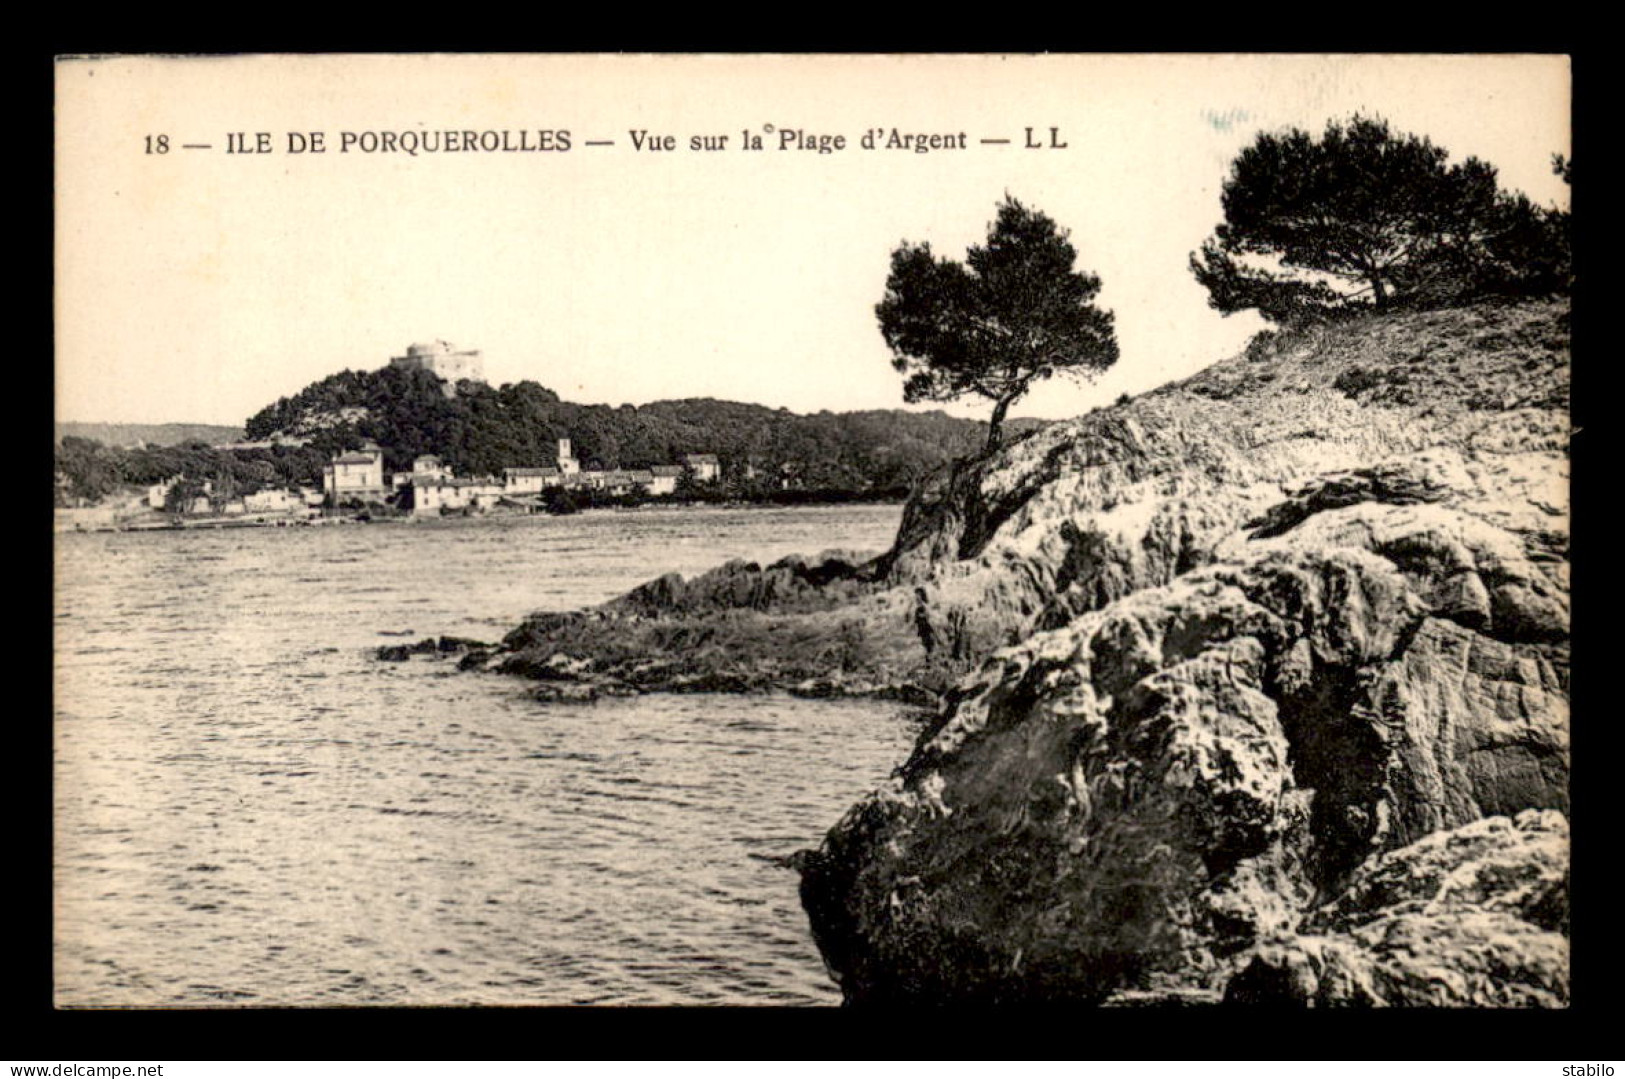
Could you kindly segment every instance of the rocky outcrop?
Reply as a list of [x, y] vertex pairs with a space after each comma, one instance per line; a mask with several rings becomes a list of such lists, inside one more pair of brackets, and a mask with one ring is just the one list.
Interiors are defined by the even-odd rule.
[[[1410, 490], [1391, 489], [1382, 465], [1448, 446], [1471, 474], [1453, 497], [1490, 522], [1542, 532], [1555, 520], [1566, 533], [1568, 333], [1565, 305], [1536, 304], [1371, 319], [1289, 337], [1266, 336], [1242, 355], [1135, 400], [1035, 432], [997, 455], [962, 467], [938, 490], [910, 503], [895, 549], [883, 561], [890, 581], [915, 588], [938, 655], [962, 667], [1038, 628], [1052, 628], [1140, 588], [1160, 585], [1214, 557], [1214, 545], [1244, 525], [1280, 529], [1341, 499], [1428, 500], [1437, 497], [1427, 486], [1443, 478], [1423, 471]], [[1345, 391], [1350, 371], [1407, 371], [1405, 395]], [[1323, 491], [1294, 490], [1313, 477], [1322, 477]]]
[[[762, 566], [737, 561], [690, 580], [668, 574], [592, 611], [539, 614], [468, 665], [551, 679], [556, 654], [582, 663], [578, 680], [647, 691], [708, 687], [938, 699], [990, 653], [1214, 561], [1219, 543], [1239, 534], [1270, 538], [1341, 505], [1447, 504], [1546, 547], [1547, 565], [1566, 565], [1562, 495], [1566, 482], [1567, 324], [1560, 305], [1425, 313], [1336, 327], [1293, 338], [1270, 339], [1196, 376], [1125, 404], [1036, 430], [989, 457], [966, 462], [909, 502], [894, 548], [876, 559], [839, 551]], [[1407, 370], [1405, 394], [1383, 394], [1349, 372]]]
[[1566, 998], [1566, 922], [1548, 878], [1567, 862], [1569, 626], [1568, 525], [1568, 319], [1566, 303], [1533, 303], [1366, 318], [1295, 335], [1263, 335], [1243, 354], [1152, 394], [1033, 432], [956, 469], [909, 502], [893, 549], [874, 560], [848, 555], [728, 565], [696, 578], [663, 577], [593, 611], [533, 615], [495, 650], [468, 653], [463, 664], [532, 677], [547, 700], [646, 691], [863, 693], [942, 703], [891, 784], [857, 804], [801, 862], [803, 901], [826, 961], [850, 1002], [1217, 1000], [1319, 1003], [1561, 1004]]
[[[786, 691], [808, 697], [869, 696], [933, 703], [949, 679], [935, 672], [915, 627], [915, 607], [908, 591], [884, 587], [877, 581], [875, 559], [848, 552], [828, 552], [815, 558], [790, 557], [766, 567], [737, 560], [688, 581], [675, 573], [656, 579], [611, 602], [586, 611], [535, 613], [505, 638], [501, 648], [469, 657], [465, 664], [539, 680], [539, 700], [578, 700], [589, 690], [597, 693]], [[560, 689], [562, 682], [577, 683], [579, 691]]]
[[1243, 565], [1221, 561], [996, 654], [902, 771], [895, 788], [872, 797], [839, 825], [806, 871], [803, 893], [826, 955], [854, 999], [1092, 999], [1160, 973], [1192, 985], [1212, 985], [1232, 968], [1229, 959], [1262, 938], [1289, 932], [1304, 909], [1342, 889], [1368, 857], [1411, 838], [1521, 805], [1567, 806], [1567, 745], [1561, 671], [1539, 645], [1507, 645], [1437, 617], [1396, 566], [1364, 549], [1270, 551]]
[[1492, 817], [1431, 836], [1364, 867], [1338, 899], [1311, 913], [1296, 936], [1259, 945], [1225, 991], [1227, 1003], [1314, 1006], [1560, 1007], [1568, 1004], [1568, 925], [1569, 853], [1567, 821], [1558, 812], [1525, 810], [1514, 819]]
[[[1529, 808], [1566, 813], [1568, 661], [1566, 313], [1554, 304], [1378, 319], [1272, 344], [1132, 404], [1045, 430], [955, 477], [944, 492], [911, 508], [883, 573], [915, 588], [922, 638], [936, 654], [981, 665], [960, 684], [891, 785], [854, 807], [804, 865], [803, 900], [828, 963], [850, 1002], [1104, 1000], [1123, 991], [1217, 992], [1245, 965], [1255, 983], [1310, 984], [1306, 971], [1351, 970], [1275, 998], [1324, 1002], [1419, 1002], [1381, 952], [1365, 936], [1304, 920], [1357, 894], [1382, 854]], [[1561, 1003], [1566, 986], [1566, 942], [1513, 926], [1509, 915], [1442, 923], [1428, 960], [1454, 988], [1434, 1002]], [[1528, 943], [1527, 970], [1485, 987], [1500, 941], [1515, 951]], [[1544, 830], [1540, 857], [1567, 857], [1555, 824]], [[1430, 373], [1374, 383], [1347, 373], [1396, 369]], [[1425, 932], [1398, 914], [1377, 919], [1383, 932]], [[1348, 980], [1378, 987], [1368, 997], [1338, 989]]]

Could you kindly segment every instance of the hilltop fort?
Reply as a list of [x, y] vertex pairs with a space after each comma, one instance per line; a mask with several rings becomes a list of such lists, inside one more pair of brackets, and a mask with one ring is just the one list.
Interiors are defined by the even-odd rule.
[[448, 395], [454, 392], [456, 383], [464, 380], [485, 383], [482, 353], [477, 350], [461, 350], [444, 340], [438, 339], [432, 342], [411, 344], [404, 355], [390, 358], [390, 366], [400, 369], [429, 371], [445, 383]]

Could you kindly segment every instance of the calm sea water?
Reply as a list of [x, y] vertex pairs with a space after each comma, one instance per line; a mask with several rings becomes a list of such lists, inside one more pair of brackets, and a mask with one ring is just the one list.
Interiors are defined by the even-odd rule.
[[769, 859], [814, 844], [852, 802], [885, 778], [912, 741], [913, 719], [896, 705], [764, 697], [655, 696], [578, 706], [534, 703], [521, 680], [455, 671], [453, 660], [374, 661], [375, 646], [444, 633], [496, 641], [528, 611], [595, 604], [663, 571], [699, 572], [733, 556], [763, 560], [835, 547], [879, 550], [890, 544], [900, 513], [894, 506], [780, 510], [657, 510], [536, 518], [289, 529], [61, 535], [56, 542], [55, 893], [56, 1000], [61, 1006], [837, 1003], [797, 899], [797, 875]]

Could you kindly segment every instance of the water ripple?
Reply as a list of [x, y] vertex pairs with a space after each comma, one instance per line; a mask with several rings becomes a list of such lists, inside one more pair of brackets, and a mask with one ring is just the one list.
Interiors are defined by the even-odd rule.
[[382, 627], [494, 640], [529, 609], [593, 604], [667, 569], [692, 575], [733, 556], [764, 562], [794, 551], [885, 547], [898, 521], [894, 507], [832, 510], [703, 510], [378, 527], [65, 535], [56, 544], [56, 992], [59, 1005], [221, 1007], [434, 1004], [829, 1004], [838, 1000], [808, 933], [784, 855], [814, 844], [857, 796], [883, 781], [915, 736], [911, 718], [891, 704], [728, 697], [640, 697], [579, 709], [537, 704], [502, 677], [449, 676], [453, 659], [379, 665], [368, 658]]

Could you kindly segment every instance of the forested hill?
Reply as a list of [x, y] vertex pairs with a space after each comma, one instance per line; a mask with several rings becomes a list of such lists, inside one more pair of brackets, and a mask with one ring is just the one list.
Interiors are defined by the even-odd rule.
[[[503, 468], [545, 466], [555, 463], [558, 439], [569, 438], [582, 467], [610, 469], [680, 463], [684, 454], [715, 453], [729, 483], [779, 486], [787, 480], [797, 487], [854, 491], [903, 490], [946, 461], [978, 452], [986, 439], [986, 423], [951, 417], [941, 412], [917, 413], [894, 410], [802, 415], [758, 405], [710, 399], [663, 401], [641, 406], [583, 405], [560, 400], [557, 394], [529, 380], [496, 388], [465, 381], [448, 397], [441, 382], [427, 372], [387, 368], [370, 372], [342, 371], [260, 411], [246, 422], [247, 438], [260, 441], [278, 434], [310, 437], [312, 446], [326, 452], [373, 440], [386, 451], [386, 468], [407, 469], [418, 454], [436, 454], [459, 474], [499, 474]], [[1016, 421], [1017, 431], [1038, 423]]]

